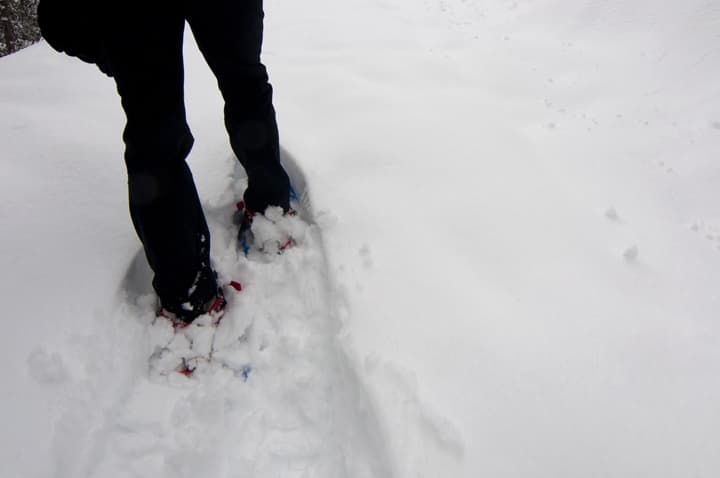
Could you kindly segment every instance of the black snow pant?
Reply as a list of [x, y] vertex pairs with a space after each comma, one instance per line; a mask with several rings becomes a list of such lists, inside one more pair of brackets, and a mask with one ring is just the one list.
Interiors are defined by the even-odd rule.
[[249, 186], [244, 195], [248, 208], [262, 212], [269, 204], [288, 208], [289, 182], [279, 162], [278, 131], [272, 101], [272, 91], [265, 68], [260, 60], [263, 26], [262, 0], [127, 0], [115, 3], [105, 33], [108, 65], [115, 79], [127, 120], [123, 136], [128, 177], [130, 212], [133, 223], [155, 275], [153, 285], [163, 304], [181, 304], [192, 294], [213, 297], [216, 289], [215, 278], [209, 265], [210, 235], [191, 172], [185, 160], [194, 141], [186, 120], [182, 47], [185, 22], [189, 23], [201, 51], [216, 77], [225, 102], [225, 123], [233, 150], [248, 174]]

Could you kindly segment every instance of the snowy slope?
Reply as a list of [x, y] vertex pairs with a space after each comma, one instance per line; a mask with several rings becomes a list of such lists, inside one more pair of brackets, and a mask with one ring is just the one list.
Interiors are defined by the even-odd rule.
[[[462, 476], [715, 476], [720, 468], [718, 344], [718, 231], [720, 207], [717, 200], [720, 102], [718, 32], [720, 13], [715, 2], [583, 2], [558, 1], [458, 2], [314, 2], [293, 9], [277, 6], [272, 25], [275, 31], [295, 30], [297, 50], [277, 38], [269, 43], [284, 120], [291, 125], [313, 117], [313, 131], [285, 129], [285, 144], [304, 160], [317, 199], [337, 220], [325, 233], [339, 282], [345, 285], [349, 306], [347, 335], [360, 356], [374, 353], [376, 366], [367, 372], [368, 388], [383, 402], [401, 373], [429, 409], [449, 420], [460, 435]], [[406, 475], [422, 472], [417, 460], [406, 464]], [[413, 439], [396, 431], [397, 448]], [[453, 476], [438, 468], [425, 476]], [[312, 47], [311, 61], [299, 54]]]
[[[720, 11], [714, 2], [528, 1], [399, 0], [278, 2], [267, 1], [265, 60], [272, 75], [283, 143], [302, 165], [313, 200], [317, 248], [296, 264], [323, 293], [292, 295], [292, 275], [265, 309], [295, 304], [299, 317], [268, 329], [331, 391], [299, 386], [282, 353], [269, 355], [267, 380], [227, 383], [218, 378], [163, 385], [148, 380], [144, 316], [125, 304], [138, 246], [127, 217], [120, 140], [122, 118], [111, 81], [40, 44], [0, 60], [0, 219], [3, 225], [0, 264], [5, 326], [0, 345], [5, 372], [0, 394], [0, 476], [189, 476], [195, 463], [201, 476], [427, 476], [559, 477], [716, 476], [720, 471], [720, 300], [720, 204], [717, 200], [720, 144], [720, 50], [717, 46]], [[187, 42], [188, 110], [197, 143], [190, 160], [208, 210], [221, 204], [231, 170], [215, 84], [191, 42]], [[308, 415], [328, 409], [333, 421], [294, 421], [298, 437], [329, 436], [276, 454], [266, 432], [324, 393], [331, 398]], [[242, 421], [277, 405], [288, 414], [274, 422]], [[269, 400], [275, 387], [296, 391], [289, 403]], [[293, 466], [281, 456], [311, 457], [315, 466]], [[296, 344], [319, 343], [317, 358]], [[355, 427], [365, 431], [352, 439], [342, 434]], [[208, 436], [223, 446], [201, 448]], [[320, 300], [321, 315], [304, 308]]]

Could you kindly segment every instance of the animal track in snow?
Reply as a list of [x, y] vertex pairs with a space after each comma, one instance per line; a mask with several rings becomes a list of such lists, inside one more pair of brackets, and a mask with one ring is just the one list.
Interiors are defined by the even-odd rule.
[[690, 230], [696, 233], [712, 243], [717, 250], [720, 251], [720, 224], [714, 224], [711, 222], [701, 220], [697, 220], [690, 225]]

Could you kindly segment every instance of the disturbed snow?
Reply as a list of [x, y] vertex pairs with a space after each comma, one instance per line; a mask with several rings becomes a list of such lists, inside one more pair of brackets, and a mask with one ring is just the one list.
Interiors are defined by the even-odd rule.
[[[242, 292], [227, 287], [228, 307], [216, 328], [205, 315], [184, 329], [174, 329], [168, 320], [156, 317], [155, 296], [149, 292], [150, 274], [140, 252], [126, 275], [127, 297], [108, 323], [121, 335], [133, 331], [132, 340], [122, 339], [126, 348], [120, 360], [132, 357], [136, 375], [114, 383], [107, 371], [126, 366], [102, 347], [88, 353], [97, 373], [68, 393], [56, 441], [58, 476], [122, 477], [145, 476], [169, 477], [342, 476], [364, 477], [389, 476], [390, 472], [380, 436], [365, 398], [335, 339], [338, 324], [334, 314], [332, 285], [328, 282], [320, 232], [313, 222], [306, 193], [299, 217], [276, 217], [273, 226], [264, 226], [267, 241], [292, 235], [297, 245], [277, 256], [254, 251], [246, 258], [238, 249], [236, 232], [228, 226], [237, 198], [241, 197], [246, 182], [229, 173], [225, 191], [210, 200], [206, 209], [213, 242], [213, 260], [222, 282], [243, 281]], [[37, 362], [32, 365], [35, 374], [57, 376], [58, 356], [45, 361], [50, 369]], [[190, 377], [175, 372], [182, 358], [190, 359], [194, 371]], [[226, 166], [230, 173], [234, 170], [232, 157]], [[258, 224], [269, 219], [255, 218]]]
[[[164, 332], [152, 327], [146, 287], [133, 291], [129, 284], [147, 284], [126, 209], [120, 135], [122, 119], [112, 83], [87, 66], [52, 53], [44, 43], [0, 60], [0, 219], [5, 231], [0, 239], [4, 325], [0, 346], [2, 359], [0, 475], [72, 478], [97, 474], [176, 475], [197, 465], [206, 476], [242, 476], [263, 471], [303, 476], [361, 475], [499, 477], [713, 477], [720, 472], [720, 323], [720, 225], [717, 158], [720, 153], [720, 52], [716, 44], [720, 13], [715, 2], [597, 1], [331, 0], [267, 1], [265, 58], [272, 76], [283, 142], [303, 166], [315, 206], [302, 247], [276, 262], [225, 262], [232, 233], [215, 226], [213, 243], [226, 280], [238, 274], [247, 289], [233, 298], [235, 306], [257, 316], [232, 316], [222, 332], [232, 345], [231, 368], [212, 369], [186, 382], [149, 373], [148, 362]], [[232, 174], [215, 82], [188, 38], [186, 53], [188, 114], [197, 143], [190, 159], [201, 194], [217, 221], [231, 205], [222, 195]], [[275, 298], [253, 289], [254, 279], [266, 281]], [[288, 321], [263, 313], [272, 310], [288, 314]]]

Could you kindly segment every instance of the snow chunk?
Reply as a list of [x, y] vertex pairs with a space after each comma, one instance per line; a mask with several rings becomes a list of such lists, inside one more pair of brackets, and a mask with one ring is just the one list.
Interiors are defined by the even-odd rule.
[[268, 207], [264, 215], [258, 215], [253, 218], [252, 227], [255, 242], [260, 249], [268, 253], [278, 252], [285, 248], [289, 242], [299, 245], [303, 242], [307, 228], [307, 224], [295, 214], [284, 214], [282, 209], [278, 207]]
[[639, 255], [639, 249], [637, 245], [633, 245], [629, 247], [624, 251], [623, 256], [627, 262], [635, 262], [637, 259]]

